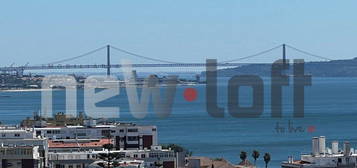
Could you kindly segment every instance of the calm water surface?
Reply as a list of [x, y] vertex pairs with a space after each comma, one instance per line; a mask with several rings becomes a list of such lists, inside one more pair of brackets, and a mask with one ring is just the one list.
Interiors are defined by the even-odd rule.
[[[125, 90], [122, 90], [120, 95], [99, 103], [100, 106], [113, 106], [120, 107], [121, 111], [118, 121], [133, 122], [144, 124], [157, 125], [159, 133], [159, 144], [174, 143], [180, 144], [189, 149], [196, 155], [214, 157], [223, 157], [234, 163], [238, 163], [240, 150], [249, 152], [249, 159], [253, 160], [250, 156], [251, 151], [255, 149], [261, 152], [261, 158], [257, 161], [259, 165], [263, 165], [262, 156], [265, 152], [269, 152], [272, 158], [271, 167], [280, 167], [280, 162], [287, 159], [288, 155], [292, 155], [298, 160], [300, 153], [307, 153], [311, 151], [311, 136], [326, 135], [328, 147], [332, 140], [339, 140], [341, 145], [343, 140], [349, 140], [353, 146], [357, 146], [357, 135], [355, 130], [357, 122], [357, 78], [313, 78], [312, 85], [305, 90], [305, 117], [298, 119], [292, 118], [293, 102], [293, 86], [284, 87], [283, 104], [283, 118], [270, 118], [270, 79], [264, 78], [265, 99], [264, 111], [261, 117], [252, 119], [238, 118], [231, 117], [227, 111], [227, 78], [221, 78], [219, 84], [219, 105], [226, 108], [226, 114], [224, 118], [218, 119], [210, 117], [206, 111], [205, 104], [205, 85], [187, 86], [179, 86], [177, 92], [172, 114], [168, 119], [157, 119], [151, 109], [147, 118], [140, 120], [134, 119], [129, 112]], [[37, 91], [29, 92], [0, 92], [0, 119], [2, 123], [14, 124], [38, 111], [41, 103], [41, 93]], [[55, 91], [54, 111], [59, 112], [64, 111], [64, 91]], [[182, 97], [184, 89], [190, 87], [197, 89], [199, 96], [196, 101], [188, 102]], [[243, 89], [240, 98], [244, 106], [251, 104], [250, 89]], [[83, 111], [83, 90], [78, 90], [78, 111]], [[295, 128], [301, 127], [304, 132], [289, 132], [288, 125], [289, 120]], [[284, 133], [278, 133], [275, 128], [277, 123], [286, 129]], [[308, 127], [316, 129], [309, 132]]]

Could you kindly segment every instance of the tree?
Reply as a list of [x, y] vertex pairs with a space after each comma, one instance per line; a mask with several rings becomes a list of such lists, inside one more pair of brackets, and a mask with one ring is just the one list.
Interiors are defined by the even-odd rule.
[[106, 148], [108, 152], [106, 153], [99, 153], [98, 156], [100, 159], [105, 161], [106, 163], [105, 165], [104, 163], [99, 165], [101, 167], [105, 168], [105, 167], [109, 168], [113, 166], [117, 163], [112, 161], [119, 158], [119, 154], [117, 153], [113, 153], [109, 152], [114, 148], [114, 145], [112, 144], [104, 144], [103, 147], [105, 150]]
[[190, 152], [187, 152], [186, 156], [187, 154], [187, 157], [189, 157], [193, 156], [193, 152], [192, 151], [188, 151]]
[[241, 151], [240, 155], [240, 159], [244, 162], [246, 160], [247, 156], [247, 152], [243, 151]]
[[260, 155], [259, 151], [255, 150], [253, 150], [252, 156], [254, 159], [254, 165], [256, 165], [256, 160], [258, 159]]
[[106, 162], [106, 164], [102, 163], [103, 164], [98, 164], [98, 166], [105, 168], [105, 167], [109, 168], [117, 166], [118, 163], [114, 161], [120, 157], [119, 153], [113, 153], [109, 152], [114, 148], [114, 145], [110, 142], [112, 137], [109, 132], [109, 134], [107, 135], [108, 141], [109, 143], [103, 145], [104, 150], [105, 149], [107, 149], [108, 152], [106, 153], [99, 153], [98, 156], [100, 159]]
[[264, 158], [265, 163], [266, 167], [267, 168], [268, 166], [269, 161], [270, 163], [271, 157], [269, 153], [265, 153]]

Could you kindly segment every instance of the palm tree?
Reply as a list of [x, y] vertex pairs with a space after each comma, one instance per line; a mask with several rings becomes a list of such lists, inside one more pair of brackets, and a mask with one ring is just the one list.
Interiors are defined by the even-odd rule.
[[119, 156], [119, 154], [117, 153], [111, 153], [110, 150], [112, 150], [114, 148], [113, 144], [104, 144], [103, 147], [105, 150], [106, 148], [108, 152], [106, 153], [99, 153], [98, 156], [101, 160], [105, 161], [107, 165], [105, 166], [105, 164], [104, 163], [98, 166], [105, 168], [104, 167], [106, 167], [110, 168], [113, 162], [113, 160], [117, 159]]
[[110, 131], [108, 135], [106, 135], [108, 139], [108, 143], [103, 145], [103, 148], [106, 149], [107, 149], [107, 153], [99, 153], [98, 156], [101, 160], [105, 161], [107, 165], [106, 165], [103, 163], [97, 166], [99, 166], [105, 168], [105, 167], [110, 168], [117, 165], [117, 162], [114, 161], [120, 157], [119, 153], [111, 153], [111, 151], [114, 147], [114, 146], [111, 142], [111, 138]]
[[246, 160], [247, 156], [247, 152], [243, 151], [241, 151], [240, 155], [240, 159], [244, 162]]
[[256, 160], [258, 159], [260, 155], [259, 151], [255, 150], [253, 150], [252, 156], [254, 159], [254, 165], [256, 165]]
[[264, 158], [265, 163], [266, 167], [267, 168], [268, 166], [269, 161], [270, 163], [271, 157], [269, 153], [265, 153]]

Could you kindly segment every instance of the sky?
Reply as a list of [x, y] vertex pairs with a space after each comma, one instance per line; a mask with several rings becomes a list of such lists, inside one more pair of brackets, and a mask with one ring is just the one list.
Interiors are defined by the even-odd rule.
[[[29, 1], [13, 0], [9, 1], [2, 1], [0, 7], [0, 66], [21, 65], [28, 63], [32, 65], [45, 64], [66, 58], [72, 57], [109, 44], [144, 56], [176, 62], [203, 62], [210, 57], [223, 61], [243, 57], [285, 43], [310, 52], [333, 59], [345, 59], [357, 57], [357, 15], [356, 11], [357, 1], [349, 0], [340, 1], [318, 0], [187, 0], [105, 0], [75, 0], [50, 1], [46, 0]], [[105, 50], [87, 58], [82, 58], [68, 64], [105, 64]], [[247, 61], [252, 62], [271, 62], [281, 57], [281, 50], [270, 53]], [[119, 63], [120, 59], [132, 59], [129, 55], [112, 51], [112, 62]], [[288, 58], [303, 58], [307, 60], [317, 60], [310, 57], [301, 55], [293, 51], [287, 51]]]

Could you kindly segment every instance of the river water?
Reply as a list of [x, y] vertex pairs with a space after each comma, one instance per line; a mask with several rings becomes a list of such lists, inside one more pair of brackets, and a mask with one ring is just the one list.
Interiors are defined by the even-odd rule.
[[[179, 144], [192, 151], [194, 155], [216, 158], [222, 157], [234, 163], [239, 162], [239, 151], [247, 151], [252, 162], [251, 150], [260, 150], [261, 156], [256, 163], [261, 166], [265, 164], [261, 158], [265, 152], [270, 152], [272, 160], [269, 167], [280, 167], [280, 163], [290, 155], [297, 159], [301, 153], [311, 153], [311, 137], [323, 135], [327, 137], [327, 146], [331, 147], [331, 140], [339, 140], [341, 145], [344, 140], [350, 141], [352, 145], [357, 147], [357, 135], [355, 131], [357, 120], [357, 78], [312, 78], [312, 85], [305, 88], [305, 118], [293, 118], [293, 89], [292, 85], [283, 88], [283, 118], [272, 118], [270, 110], [270, 78], [264, 78], [264, 113], [258, 118], [233, 118], [227, 111], [227, 84], [228, 78], [219, 78], [218, 95], [219, 105], [225, 108], [225, 117], [219, 119], [211, 117], [206, 110], [205, 85], [183, 86], [178, 86], [171, 116], [165, 119], [158, 119], [151, 108], [147, 117], [139, 120], [134, 118], [129, 111], [127, 96], [123, 88], [121, 94], [98, 104], [100, 106], [111, 106], [120, 107], [120, 118], [115, 120], [126, 122], [133, 122], [141, 124], [157, 125], [159, 133], [159, 143], [165, 144], [170, 143]], [[2, 123], [15, 124], [34, 113], [39, 111], [41, 103], [41, 91], [12, 91], [0, 93], [0, 119]], [[54, 112], [63, 112], [65, 107], [65, 94], [62, 90], [54, 92]], [[189, 102], [184, 99], [183, 93], [186, 88], [195, 88], [198, 93], [198, 97], [195, 101]], [[243, 88], [240, 97], [242, 105], [250, 106], [252, 99], [250, 89]], [[83, 90], [78, 90], [78, 111], [83, 111]], [[281, 129], [277, 130], [277, 123]]]

